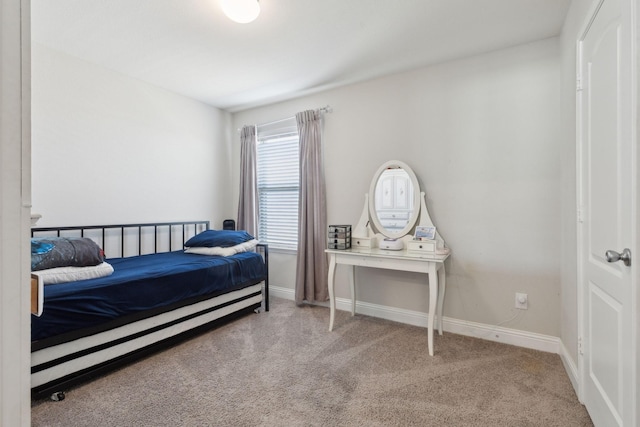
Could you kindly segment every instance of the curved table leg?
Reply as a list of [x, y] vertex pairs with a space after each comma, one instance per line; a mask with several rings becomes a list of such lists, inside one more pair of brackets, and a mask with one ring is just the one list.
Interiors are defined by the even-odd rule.
[[330, 303], [330, 314], [329, 331], [332, 331], [334, 323], [335, 315], [335, 296], [334, 292], [335, 282], [335, 274], [336, 264], [335, 255], [331, 253], [328, 274], [328, 288]]
[[445, 270], [444, 264], [442, 264], [438, 270], [438, 296], [437, 311], [438, 327], [439, 335], [443, 335], [443, 306], [446, 287], [446, 283]]
[[438, 295], [438, 283], [437, 268], [435, 263], [430, 263], [428, 276], [429, 284], [429, 302], [428, 325], [428, 351], [430, 356], [434, 356], [434, 325]]
[[355, 316], [356, 303], [355, 286], [355, 266], [352, 265], [349, 277], [350, 282], [351, 296], [352, 301], [351, 312], [351, 316]]

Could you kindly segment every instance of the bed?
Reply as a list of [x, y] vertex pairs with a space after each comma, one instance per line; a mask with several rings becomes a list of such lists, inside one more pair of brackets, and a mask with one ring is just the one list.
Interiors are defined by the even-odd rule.
[[[32, 272], [32, 277], [39, 282], [42, 294], [35, 297], [41, 313], [32, 314], [31, 367], [31, 393], [35, 398], [58, 393], [75, 384], [154, 352], [228, 321], [251, 312], [268, 311], [268, 247], [246, 238], [238, 245], [235, 240], [242, 232], [226, 232], [210, 230], [209, 221], [193, 221], [68, 227], [32, 228], [32, 269], [34, 264], [34, 242], [41, 245], [54, 241], [88, 241], [100, 249], [100, 259], [94, 267], [68, 267], [45, 269]], [[57, 279], [59, 270], [72, 271], [71, 278]], [[93, 274], [95, 269], [111, 268], [110, 273]], [[224, 236], [225, 247], [211, 246], [220, 243], [220, 236]]]

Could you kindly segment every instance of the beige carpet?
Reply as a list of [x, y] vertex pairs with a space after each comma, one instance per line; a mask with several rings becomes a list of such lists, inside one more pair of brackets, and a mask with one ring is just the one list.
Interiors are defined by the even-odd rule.
[[527, 426], [591, 426], [590, 417], [578, 401], [562, 365], [559, 356], [447, 333], [435, 338], [435, 357], [427, 355], [427, 335], [425, 329], [359, 315], [352, 319], [347, 312], [338, 312], [334, 332], [328, 332], [329, 309], [320, 307], [296, 307], [292, 301], [273, 299], [270, 312], [245, 317], [127, 367], [67, 391], [65, 400], [58, 402], [43, 400], [32, 402], [32, 426]]

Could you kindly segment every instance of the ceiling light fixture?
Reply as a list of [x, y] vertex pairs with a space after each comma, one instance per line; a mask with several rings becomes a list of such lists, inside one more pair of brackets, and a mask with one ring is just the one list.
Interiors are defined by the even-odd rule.
[[258, 16], [260, 12], [260, 6], [257, 0], [221, 0], [222, 9], [229, 19], [239, 23], [248, 23], [254, 21]]

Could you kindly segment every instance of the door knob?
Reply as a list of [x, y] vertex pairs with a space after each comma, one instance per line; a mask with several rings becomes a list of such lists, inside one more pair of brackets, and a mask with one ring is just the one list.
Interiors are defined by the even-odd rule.
[[631, 253], [629, 249], [625, 248], [621, 254], [615, 251], [611, 250], [607, 250], [605, 254], [606, 256], [606, 260], [611, 263], [616, 262], [622, 260], [625, 266], [631, 266]]

